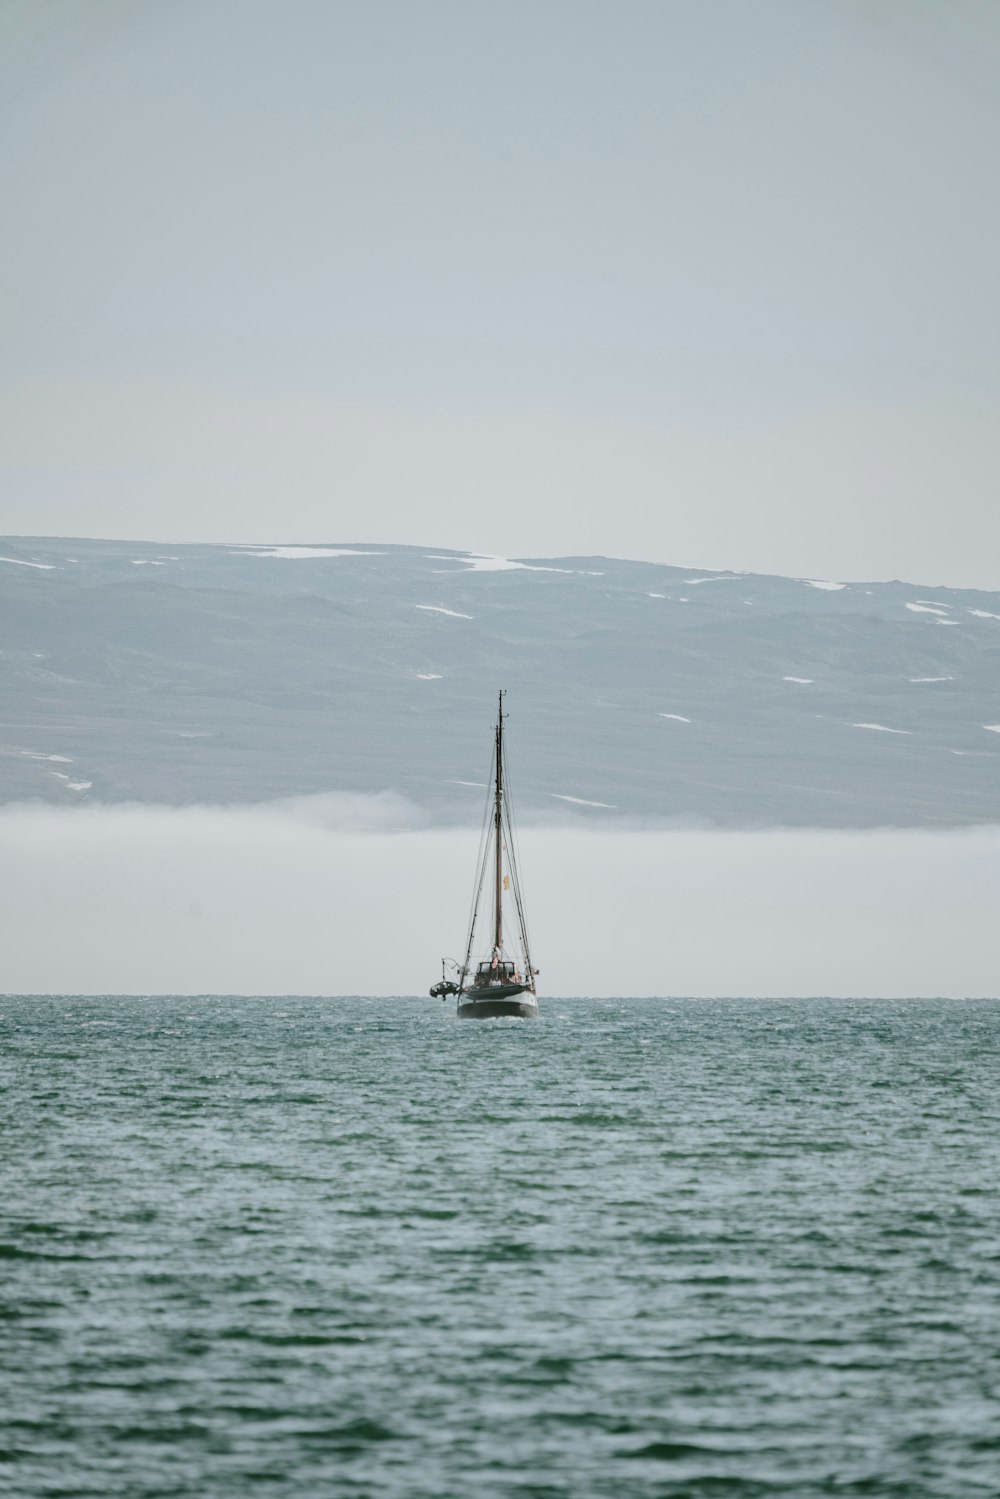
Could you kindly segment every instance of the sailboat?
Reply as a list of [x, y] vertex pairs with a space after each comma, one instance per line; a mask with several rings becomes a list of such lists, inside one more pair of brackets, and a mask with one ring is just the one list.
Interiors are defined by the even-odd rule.
[[[457, 997], [457, 1013], [460, 1018], [538, 1017], [535, 982], [538, 971], [532, 964], [517, 860], [515, 835], [507, 784], [503, 699], [506, 694], [501, 690], [494, 739], [492, 781], [484, 814], [465, 955], [455, 980], [444, 977], [447, 960], [442, 960], [442, 979], [429, 990], [432, 997]], [[480, 944], [487, 940], [489, 945], [474, 958], [478, 928]], [[487, 931], [480, 922], [481, 908], [486, 908], [490, 924]]]

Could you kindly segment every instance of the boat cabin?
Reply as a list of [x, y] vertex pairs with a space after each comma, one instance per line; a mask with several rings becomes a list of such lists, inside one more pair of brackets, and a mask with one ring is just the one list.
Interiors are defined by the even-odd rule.
[[500, 960], [495, 964], [489, 960], [478, 963], [475, 980], [477, 987], [492, 984], [518, 984], [523, 982], [521, 974], [513, 961]]

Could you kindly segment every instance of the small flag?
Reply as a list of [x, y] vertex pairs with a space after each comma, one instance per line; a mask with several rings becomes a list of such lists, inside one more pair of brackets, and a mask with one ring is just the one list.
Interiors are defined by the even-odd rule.
[[503, 880], [503, 887], [505, 891], [509, 890], [509, 885], [510, 883], [508, 875], [504, 875]]

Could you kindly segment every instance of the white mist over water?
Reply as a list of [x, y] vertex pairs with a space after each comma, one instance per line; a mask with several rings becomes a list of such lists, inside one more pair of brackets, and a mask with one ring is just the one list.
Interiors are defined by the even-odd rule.
[[[438, 977], [441, 953], [457, 958], [464, 939], [477, 837], [475, 829], [431, 830], [401, 798], [321, 797], [255, 807], [90, 807], [71, 811], [18, 804], [0, 812], [0, 985], [5, 992], [420, 994]], [[634, 830], [609, 824], [525, 827], [521, 835], [528, 913], [543, 995], [957, 996], [997, 994], [1000, 969], [995, 938], [1000, 882], [1000, 828], [926, 832]]]

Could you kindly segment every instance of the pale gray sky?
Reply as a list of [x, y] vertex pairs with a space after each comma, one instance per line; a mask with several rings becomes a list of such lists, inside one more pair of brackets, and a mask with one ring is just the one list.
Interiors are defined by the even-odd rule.
[[600, 552], [685, 564], [840, 577], [903, 576], [930, 583], [1000, 585], [1000, 193], [1000, 5], [990, 0], [285, 0], [7, 0], [0, 12], [0, 191], [6, 212], [0, 299], [0, 531], [176, 539], [409, 541], [516, 555]]

